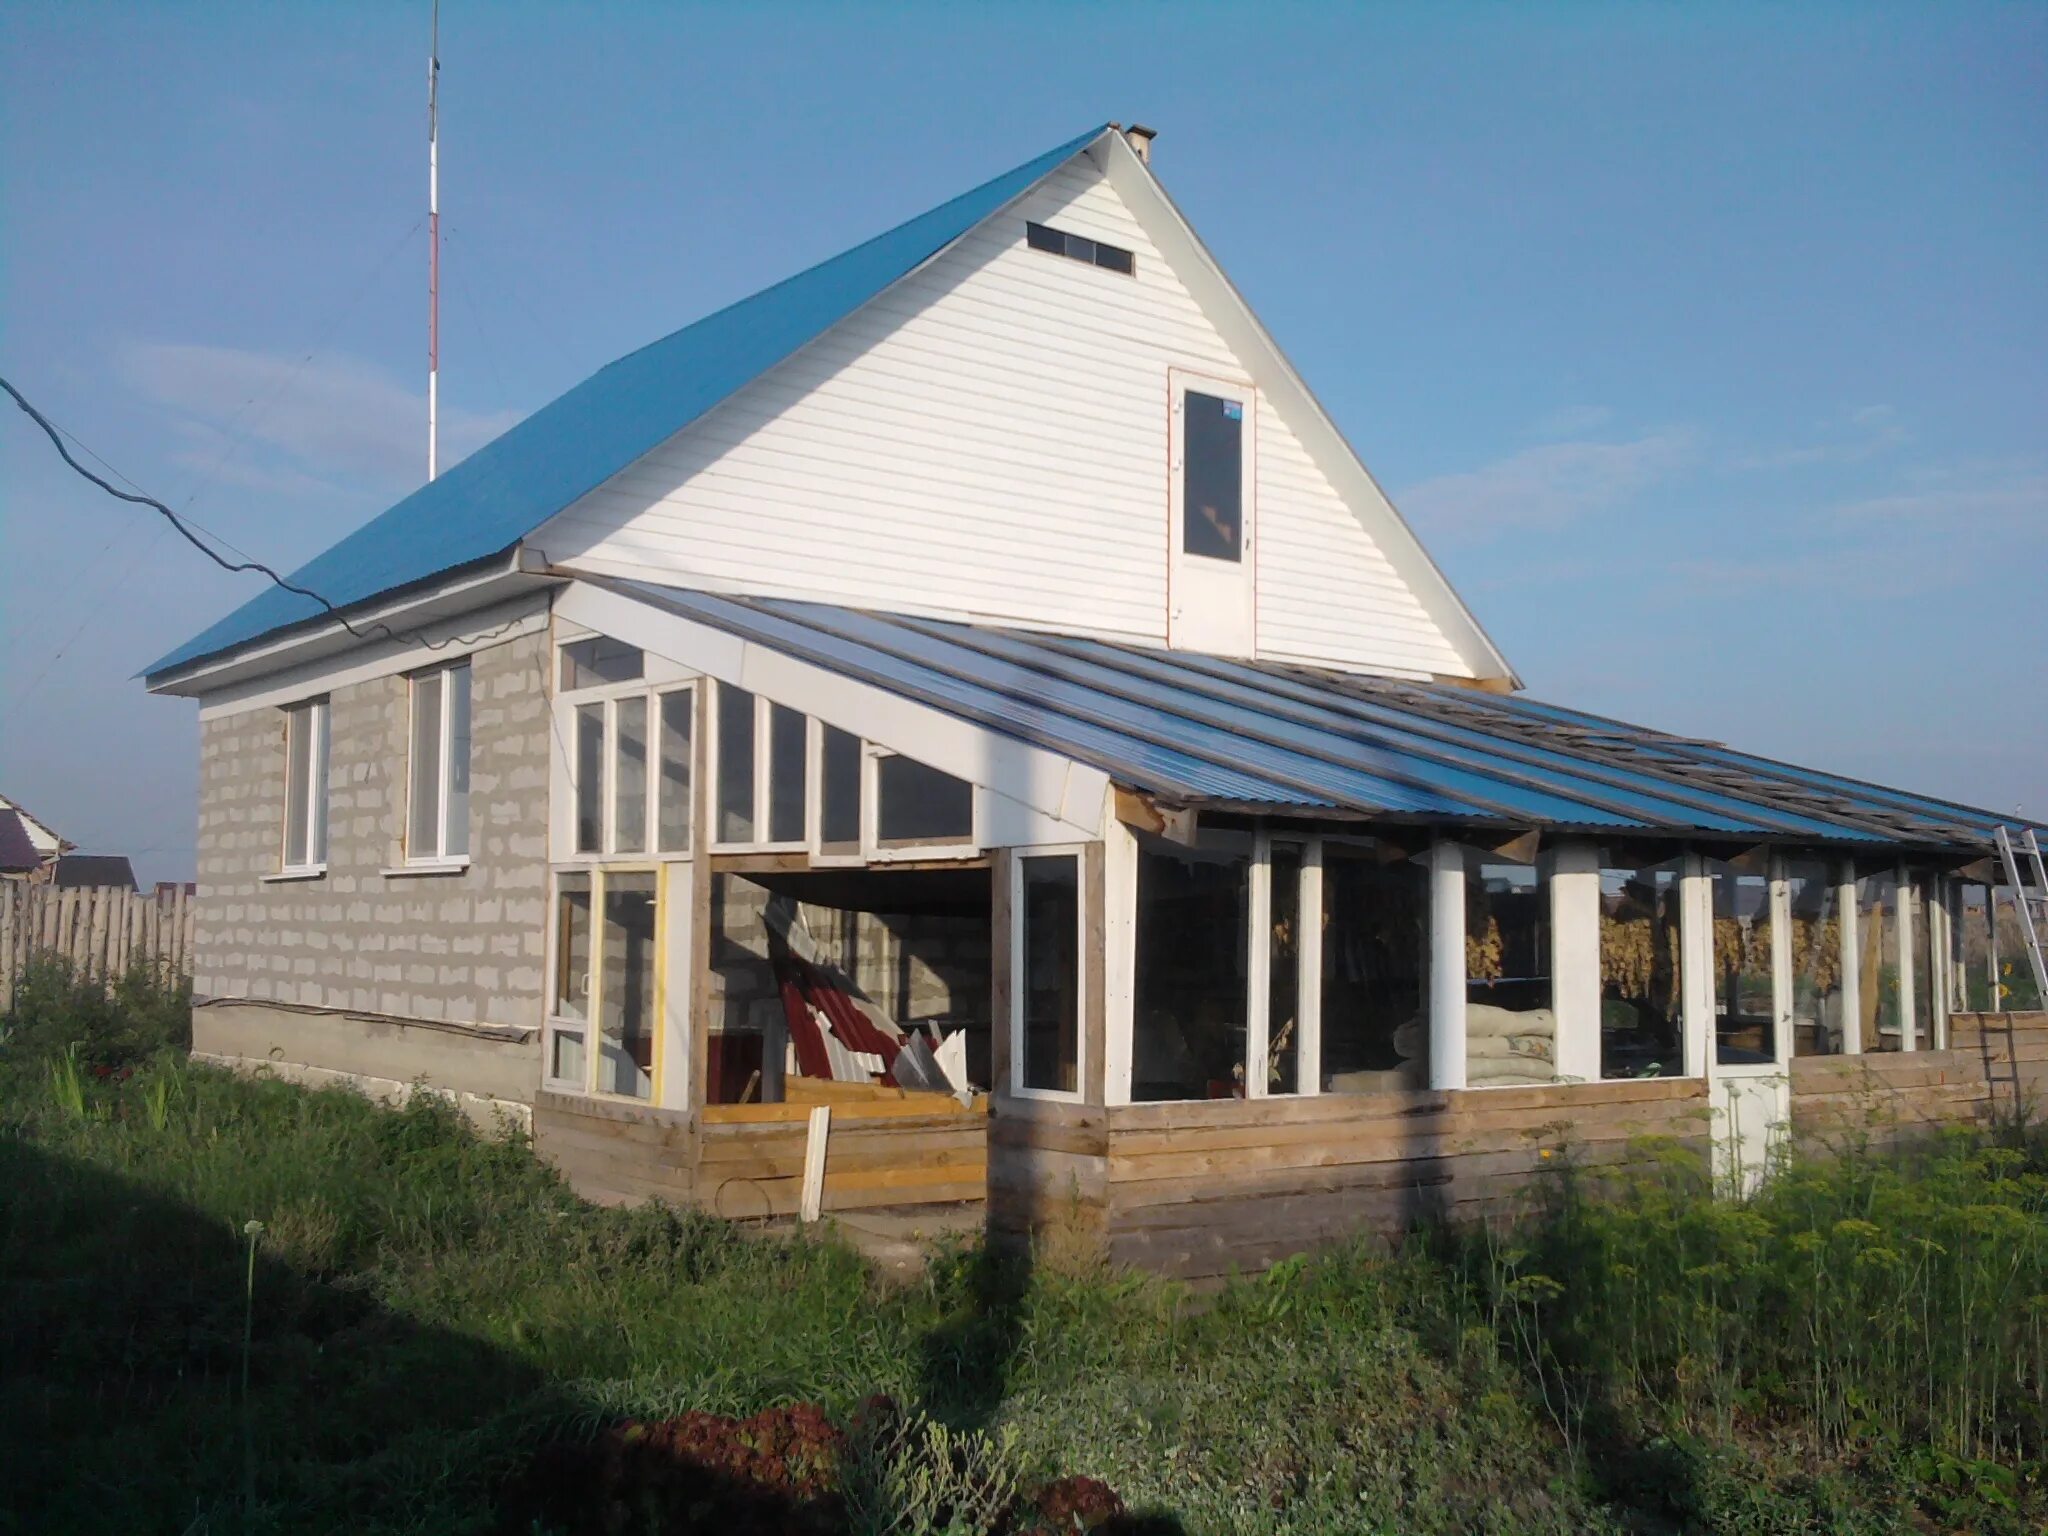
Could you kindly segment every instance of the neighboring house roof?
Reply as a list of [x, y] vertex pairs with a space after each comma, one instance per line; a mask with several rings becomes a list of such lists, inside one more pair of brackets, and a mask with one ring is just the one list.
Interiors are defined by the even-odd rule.
[[[341, 608], [505, 553], [549, 518], [649, 452], [928, 260], [1109, 131], [1100, 126], [866, 242], [615, 361], [290, 574], [292, 580]], [[238, 609], [144, 669], [152, 676], [324, 614], [318, 602], [271, 586]]]
[[1993, 813], [1784, 764], [1554, 706], [1455, 686], [1409, 683], [1273, 662], [1248, 662], [1050, 634], [894, 616], [787, 600], [723, 597], [635, 582], [595, 580], [598, 585], [1099, 768], [1118, 782], [1177, 804], [1229, 810], [1694, 834], [1718, 839], [1984, 849], [2001, 818]]
[[115, 855], [67, 854], [58, 860], [54, 880], [56, 887], [62, 889], [117, 886], [132, 890], [137, 887], [129, 857]]
[[63, 838], [52, 828], [17, 803], [0, 795], [0, 811], [11, 811], [19, 818], [23, 829], [34, 847], [46, 858], [75, 846]]
[[45, 857], [36, 847], [20, 813], [11, 807], [0, 808], [0, 873], [13, 874], [37, 870], [45, 861]]

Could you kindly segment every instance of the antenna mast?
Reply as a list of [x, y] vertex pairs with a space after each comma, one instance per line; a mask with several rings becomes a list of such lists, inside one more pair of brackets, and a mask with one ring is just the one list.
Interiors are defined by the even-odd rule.
[[438, 300], [440, 249], [438, 217], [438, 116], [437, 111], [438, 63], [438, 0], [433, 0], [428, 91], [429, 205], [428, 219], [430, 254], [429, 289], [428, 481], [436, 478], [438, 466]]

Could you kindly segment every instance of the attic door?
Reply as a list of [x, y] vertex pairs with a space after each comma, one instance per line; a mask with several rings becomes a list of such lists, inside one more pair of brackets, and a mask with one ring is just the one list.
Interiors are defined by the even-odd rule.
[[1171, 647], [1247, 657], [1254, 651], [1255, 392], [1246, 384], [1175, 370], [1169, 373], [1171, 410], [1170, 450], [1169, 643]]

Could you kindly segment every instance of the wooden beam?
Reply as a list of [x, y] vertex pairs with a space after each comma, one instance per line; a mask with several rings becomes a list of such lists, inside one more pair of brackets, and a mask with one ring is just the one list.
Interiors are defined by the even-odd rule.
[[1115, 789], [1115, 813], [1119, 821], [1134, 828], [1186, 846], [1194, 846], [1197, 834], [1198, 815], [1192, 808], [1165, 805], [1152, 796], [1118, 785]]

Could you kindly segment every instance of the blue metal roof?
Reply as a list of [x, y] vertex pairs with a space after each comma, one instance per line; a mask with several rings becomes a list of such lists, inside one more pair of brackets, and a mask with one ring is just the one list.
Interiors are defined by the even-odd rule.
[[[290, 574], [294, 584], [319, 592], [339, 609], [506, 552], [540, 525], [859, 308], [1084, 149], [1107, 129], [1098, 127], [864, 243], [611, 363]], [[145, 669], [152, 676], [318, 616], [325, 611], [311, 599], [271, 587]]]
[[1997, 814], [1792, 766], [1518, 697], [1270, 662], [1250, 662], [1066, 636], [889, 615], [797, 601], [726, 597], [635, 582], [599, 581], [614, 590], [1099, 768], [1120, 783], [1176, 803], [1253, 812], [1566, 828], [1797, 843], [1983, 850], [2001, 818]]

